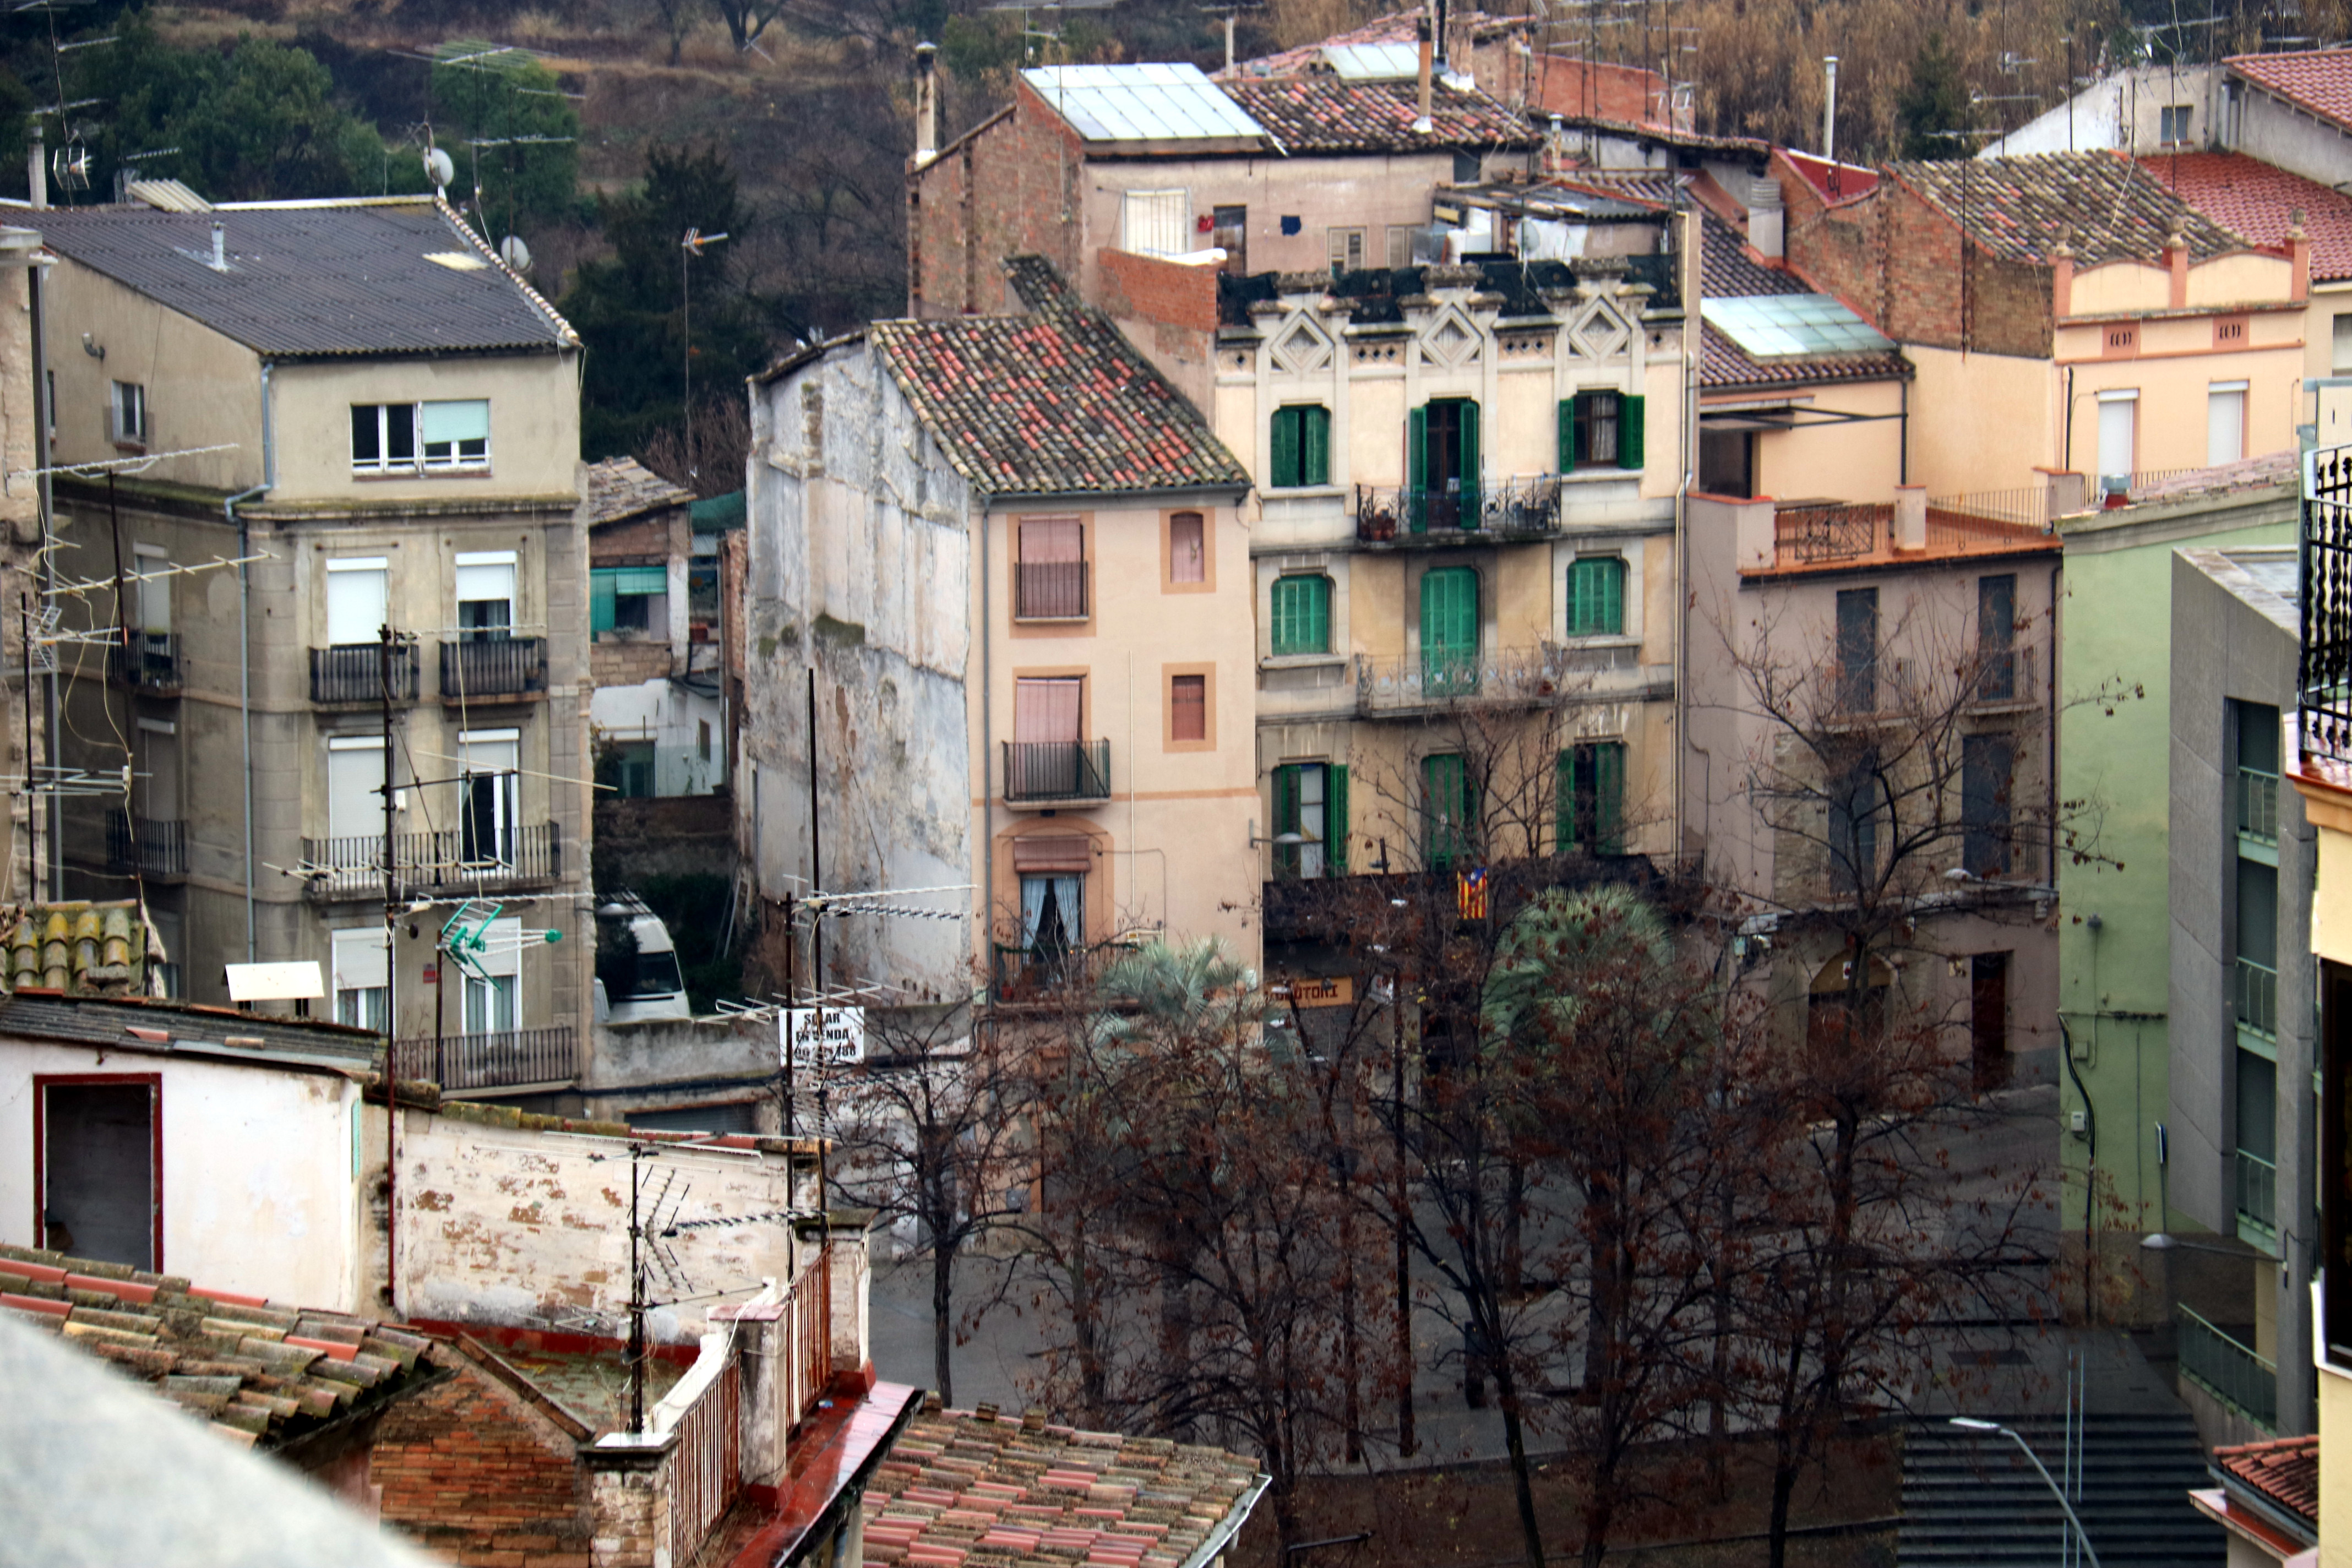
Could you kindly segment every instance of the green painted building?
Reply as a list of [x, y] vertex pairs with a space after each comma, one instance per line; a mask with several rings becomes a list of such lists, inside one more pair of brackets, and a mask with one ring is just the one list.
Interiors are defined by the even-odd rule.
[[2156, 1228], [2200, 1228], [2158, 1215], [2161, 1189], [2157, 1128], [2168, 1116], [2169, 1073], [2168, 1020], [2171, 928], [2169, 889], [2171, 587], [2175, 550], [2292, 543], [2296, 537], [2298, 482], [2288, 453], [2230, 487], [2210, 489], [2062, 520], [2064, 589], [2058, 614], [2062, 711], [2058, 721], [2060, 799], [2072, 805], [2075, 835], [2093, 858], [2080, 865], [2060, 846], [2060, 1016], [2069, 1041], [2059, 1067], [2061, 1151], [2066, 1177], [2062, 1219], [2070, 1238], [2083, 1238], [2095, 1160], [2098, 1200], [2088, 1218], [2101, 1255], [2117, 1264], [2137, 1261], [2139, 1236]]

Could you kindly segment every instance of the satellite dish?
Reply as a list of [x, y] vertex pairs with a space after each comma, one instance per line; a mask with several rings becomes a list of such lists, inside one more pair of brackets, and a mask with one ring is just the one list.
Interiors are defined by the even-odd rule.
[[445, 190], [454, 181], [454, 163], [447, 153], [436, 147], [428, 147], [424, 155], [425, 167], [429, 179], [437, 190]]
[[509, 235], [499, 243], [499, 255], [509, 268], [518, 273], [525, 273], [530, 270], [532, 259], [529, 247], [520, 237]]

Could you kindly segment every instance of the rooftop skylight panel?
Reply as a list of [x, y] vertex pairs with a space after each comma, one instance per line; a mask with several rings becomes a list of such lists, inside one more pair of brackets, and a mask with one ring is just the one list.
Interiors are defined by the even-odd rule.
[[1837, 300], [1822, 294], [1796, 294], [1704, 300], [1702, 317], [1752, 358], [1765, 358], [1883, 353], [1894, 348], [1892, 342]]
[[1375, 43], [1371, 44], [1328, 45], [1323, 47], [1324, 61], [1339, 79], [1351, 81], [1378, 81], [1418, 79], [1418, 43]]
[[1023, 78], [1088, 142], [1158, 142], [1258, 138], [1265, 134], [1260, 124], [1193, 65], [1171, 63], [1039, 67], [1024, 70]]

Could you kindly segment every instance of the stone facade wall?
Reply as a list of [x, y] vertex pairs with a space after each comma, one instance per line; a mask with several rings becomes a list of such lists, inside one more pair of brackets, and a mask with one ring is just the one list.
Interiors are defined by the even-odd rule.
[[1801, 178], [1783, 178], [1789, 257], [1805, 277], [1858, 310], [1899, 342], [2011, 355], [2045, 358], [2052, 351], [2051, 277], [2048, 268], [2002, 260], [1964, 242], [1957, 223], [1891, 178], [1884, 178], [1870, 196], [1829, 207]]
[[1003, 116], [982, 124], [908, 180], [910, 314], [924, 318], [1001, 312], [1011, 307], [1002, 261], [1012, 255], [1034, 254], [1047, 258], [1068, 278], [1077, 278], [1086, 238], [1077, 221], [1084, 147], [1025, 83], [1015, 83], [1015, 104]]

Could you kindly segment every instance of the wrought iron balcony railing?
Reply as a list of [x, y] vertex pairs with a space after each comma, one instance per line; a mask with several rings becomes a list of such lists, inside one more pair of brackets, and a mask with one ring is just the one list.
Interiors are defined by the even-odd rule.
[[[551, 822], [484, 834], [463, 828], [393, 835], [396, 897], [451, 891], [469, 894], [558, 880], [562, 874], [560, 826]], [[326, 900], [380, 897], [383, 889], [383, 835], [303, 840], [303, 872], [310, 897]]]
[[463, 1034], [399, 1039], [393, 1042], [397, 1077], [436, 1082], [446, 1092], [574, 1081], [579, 1073], [574, 1031], [569, 1027], [544, 1028]]
[[186, 876], [185, 826], [182, 821], [140, 818], [115, 807], [107, 813], [107, 863], [110, 870], [152, 879], [177, 879]]
[[2300, 546], [2300, 663], [2297, 678], [2300, 755], [2352, 764], [2352, 447], [2338, 447], [2312, 453], [2305, 459]]
[[115, 683], [152, 691], [177, 691], [184, 683], [180, 647], [176, 633], [135, 631], [129, 634], [129, 640], [108, 647], [108, 679]]
[[440, 695], [445, 701], [544, 693], [547, 683], [546, 643], [543, 637], [502, 637], [442, 642], [439, 656]]
[[1588, 687], [1591, 667], [1567, 646], [1547, 646], [1464, 651], [1441, 650], [1382, 658], [1357, 656], [1358, 712], [1367, 715], [1410, 714], [1467, 701], [1496, 704], [1541, 703]]
[[1356, 486], [1354, 506], [1358, 538], [1368, 542], [1444, 543], [1472, 532], [1535, 538], [1559, 532], [1563, 518], [1563, 483], [1559, 475], [1516, 476], [1489, 486], [1472, 484], [1444, 491], [1426, 488]]
[[2266, 1430], [2276, 1430], [2276, 1365], [2183, 1304], [2179, 1310], [2177, 1342], [2179, 1369], [2182, 1376], [2221, 1403]]
[[1089, 612], [1089, 563], [1082, 562], [1018, 563], [1014, 568], [1014, 619], [1019, 620], [1074, 620], [1086, 618]]
[[1111, 795], [1108, 740], [1060, 742], [1003, 742], [1003, 798], [1009, 803], [1052, 803], [1105, 800]]
[[[381, 644], [370, 643], [310, 648], [310, 700], [317, 704], [374, 703], [383, 700], [383, 668]], [[417, 697], [419, 674], [417, 652], [414, 643], [404, 643], [394, 647], [390, 671], [391, 700], [410, 702]]]
[[2273, 845], [2277, 840], [2277, 798], [2279, 776], [2241, 767], [2237, 773], [2237, 832], [2241, 837]]

